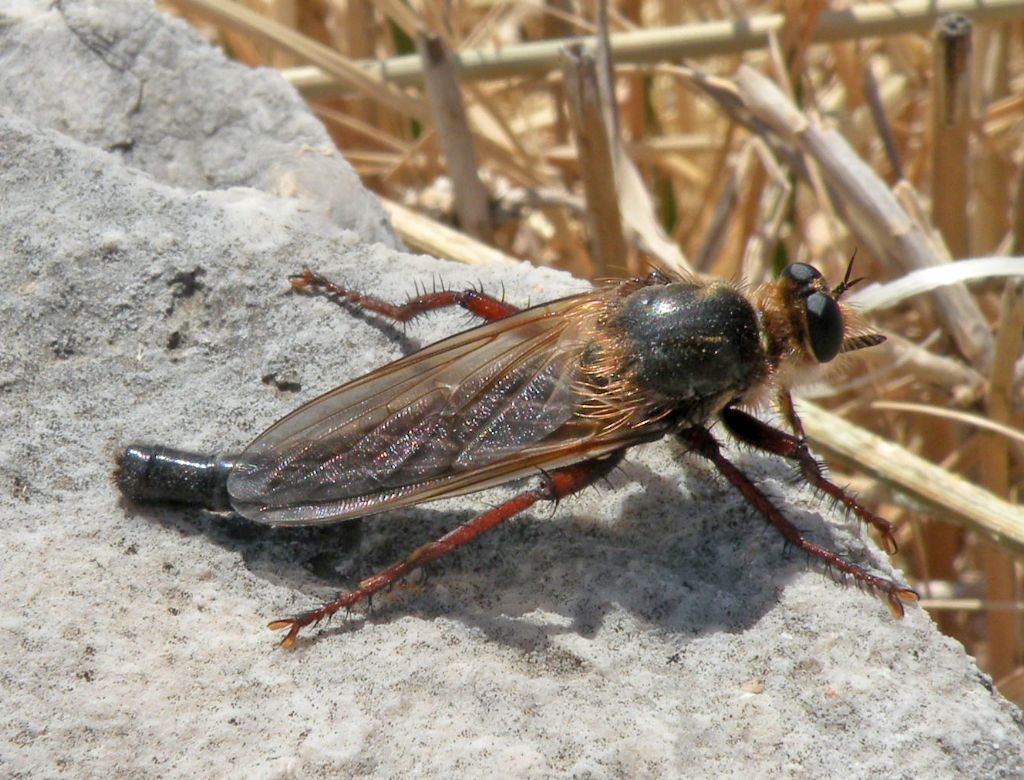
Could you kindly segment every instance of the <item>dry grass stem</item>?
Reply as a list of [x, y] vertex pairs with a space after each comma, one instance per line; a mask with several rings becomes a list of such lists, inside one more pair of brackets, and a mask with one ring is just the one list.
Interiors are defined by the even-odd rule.
[[[985, 406], [989, 424], [1006, 429], [1012, 418], [1013, 402], [1014, 366], [1021, 351], [1021, 342], [1024, 335], [1024, 278], [1007, 282], [1001, 301], [994, 359]], [[1022, 637], [1014, 616], [1003, 613], [993, 613], [988, 616], [989, 649], [988, 664], [991, 674], [998, 679], [1011, 673], [1020, 654]], [[1010, 488], [1009, 463], [1009, 444], [1006, 438], [997, 434], [983, 437], [984, 445], [979, 452], [981, 483], [996, 495], [1007, 496]], [[1012, 599], [1017, 596], [1014, 563], [1000, 548], [987, 545], [981, 549], [986, 598], [995, 601]], [[1024, 444], [1024, 432], [1017, 439]]]
[[1024, 254], [1024, 166], [1021, 166], [1018, 171], [1011, 220], [1011, 234], [1010, 253], [1016, 255]]
[[879, 86], [870, 65], [864, 69], [862, 78], [861, 89], [868, 106], [873, 124], [878, 135], [882, 142], [889, 168], [891, 180], [899, 180], [905, 177], [902, 163], [886, 112]]
[[931, 120], [932, 222], [940, 232], [954, 258], [967, 257], [970, 250], [968, 216], [971, 116], [971, 88], [967, 70], [971, 53], [972, 29], [970, 20], [958, 13], [941, 17], [937, 22], [934, 37], [934, 58]]
[[392, 201], [382, 198], [381, 202], [388, 213], [396, 231], [410, 249], [469, 265], [500, 263], [515, 264], [521, 261], [506, 254], [461, 232]]
[[[615, 61], [620, 64], [650, 64], [683, 59], [697, 59], [764, 49], [772, 36], [777, 36], [786, 25], [786, 14], [752, 15], [743, 21], [716, 21], [611, 33], [610, 42]], [[950, 13], [967, 13], [977, 22], [995, 22], [1019, 19], [1024, 12], [1024, 0], [905, 0], [898, 2], [856, 5], [842, 10], [825, 10], [819, 16], [808, 43], [824, 43], [868, 37], [894, 36], [928, 30], [939, 16]], [[495, 49], [462, 51], [458, 57], [459, 78], [467, 80], [488, 80], [543, 75], [561, 69], [561, 51], [569, 43], [579, 43], [592, 52], [596, 49], [596, 37], [588, 36], [505, 45]], [[422, 70], [417, 56], [403, 56], [364, 64], [367, 71], [397, 86], [419, 86], [422, 82]], [[315, 92], [332, 89], [328, 79], [308, 71], [295, 76]], [[179, 5], [214, 2], [210, 0], [172, 0]]]
[[609, 131], [605, 124], [606, 114], [602, 108], [595, 63], [592, 57], [577, 47], [570, 47], [565, 53], [564, 78], [567, 102], [579, 159], [580, 172], [587, 205], [587, 222], [596, 277], [621, 276], [628, 275], [627, 253], [618, 201], [611, 149], [609, 143]]
[[466, 233], [489, 244], [493, 239], [489, 192], [480, 180], [476, 157], [463, 103], [462, 95], [455, 80], [450, 58], [442, 41], [438, 36], [421, 32], [417, 36], [417, 47], [423, 60], [426, 92], [439, 143], [444, 154], [446, 170], [452, 182], [455, 209], [459, 224]]
[[992, 601], [983, 599], [965, 598], [933, 599], [926, 599], [919, 600], [920, 605], [927, 609], [978, 612], [1000, 611], [1007, 612], [1024, 612], [1024, 601]]

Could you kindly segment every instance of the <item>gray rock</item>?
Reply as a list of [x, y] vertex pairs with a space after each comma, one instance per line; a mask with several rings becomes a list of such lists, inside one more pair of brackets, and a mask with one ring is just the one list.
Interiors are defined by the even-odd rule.
[[[300, 402], [468, 324], [464, 313], [437, 314], [401, 330], [319, 300], [289, 295], [286, 275], [306, 265], [388, 298], [402, 299], [417, 280], [502, 287], [512, 302], [542, 301], [584, 287], [563, 274], [528, 268], [468, 268], [398, 252], [373, 200], [348, 173], [300, 198], [284, 197], [260, 172], [295, 165], [297, 143], [326, 143], [311, 118], [276, 77], [227, 64], [178, 24], [134, 3], [25, 3], [0, 22], [0, 150], [0, 425], [0, 588], [5, 641], [0, 647], [0, 775], [100, 777], [228, 776], [247, 777], [1020, 777], [1024, 759], [1021, 719], [956, 643], [941, 636], [920, 609], [894, 622], [879, 600], [834, 582], [792, 553], [717, 476], [667, 443], [637, 449], [609, 485], [524, 515], [447, 560], [422, 587], [414, 581], [377, 601], [372, 615], [339, 620], [283, 653], [263, 623], [309, 607], [512, 493], [512, 487], [322, 529], [276, 530], [192, 510], [124, 506], [109, 479], [112, 453], [137, 438], [200, 450], [237, 449]], [[890, 566], [860, 532], [788, 482], [789, 467], [747, 452], [735, 457], [814, 538], [887, 573]], [[67, 56], [85, 41], [101, 41], [104, 54], [72, 90], [24, 65]], [[232, 120], [210, 120], [225, 133], [182, 132], [206, 124], [204, 94], [252, 102]], [[161, 98], [133, 114], [130, 83], [159, 82]], [[144, 65], [165, 73], [141, 79]], [[339, 156], [320, 159], [343, 171]]]
[[110, 153], [117, 163], [145, 172], [161, 182], [190, 191], [249, 187], [306, 201], [306, 205], [342, 227], [354, 230], [366, 241], [401, 247], [380, 205], [368, 194], [349, 164], [339, 154], [319, 121], [309, 113], [300, 97], [274, 71], [246, 69], [226, 60], [221, 52], [202, 43], [195, 32], [179, 20], [160, 14], [141, 0], [68, 0], [56, 3], [26, 1], [0, 8], [0, 109]]

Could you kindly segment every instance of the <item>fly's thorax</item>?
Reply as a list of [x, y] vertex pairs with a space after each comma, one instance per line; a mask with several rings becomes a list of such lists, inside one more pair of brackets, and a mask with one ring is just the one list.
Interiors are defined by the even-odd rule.
[[752, 304], [735, 288], [723, 282], [704, 284], [684, 281], [640, 288], [623, 299], [608, 324], [624, 338], [622, 371], [634, 388], [653, 402], [671, 405], [696, 422], [717, 411], [726, 404], [745, 397], [766, 378], [767, 370], [758, 317]]

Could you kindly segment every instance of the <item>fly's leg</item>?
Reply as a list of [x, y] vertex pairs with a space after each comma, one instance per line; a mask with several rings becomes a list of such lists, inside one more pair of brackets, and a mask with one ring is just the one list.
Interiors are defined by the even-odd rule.
[[682, 430], [679, 435], [682, 441], [691, 447], [694, 452], [711, 461], [718, 470], [743, 496], [790, 544], [819, 559], [829, 566], [844, 573], [873, 591], [885, 594], [888, 608], [895, 618], [904, 616], [904, 603], [917, 602], [918, 594], [911, 589], [901, 586], [890, 580], [871, 574], [860, 567], [845, 560], [835, 553], [804, 538], [798, 529], [779, 512], [769, 500], [744, 474], [721, 453], [718, 443], [703, 426]]
[[345, 302], [399, 322], [406, 322], [423, 313], [453, 306], [459, 306], [485, 321], [499, 320], [518, 312], [518, 307], [476, 290], [443, 290], [425, 293], [412, 297], [404, 304], [393, 304], [376, 297], [358, 292], [336, 284], [306, 268], [302, 273], [289, 277], [293, 290], [318, 292], [341, 302]]
[[801, 442], [805, 441], [806, 437], [802, 422], [796, 412], [790, 392], [786, 389], [779, 392], [777, 399], [779, 408], [796, 436]]
[[617, 451], [604, 458], [589, 460], [553, 471], [544, 475], [539, 485], [480, 515], [438, 539], [419, 548], [405, 559], [360, 582], [357, 588], [318, 608], [291, 618], [273, 621], [268, 625], [271, 630], [289, 630], [280, 645], [285, 648], [292, 647], [300, 630], [309, 625], [318, 623], [342, 609], [347, 609], [370, 598], [374, 594], [419, 568], [466, 544], [505, 521], [524, 511], [539, 501], [557, 501], [581, 490], [609, 474], [620, 461], [624, 451]]
[[820, 464], [811, 453], [804, 440], [777, 429], [746, 413], [734, 408], [726, 408], [720, 416], [726, 427], [738, 440], [757, 448], [797, 462], [804, 478], [814, 487], [855, 514], [861, 521], [874, 527], [880, 532], [887, 552], [893, 555], [897, 550], [892, 524], [865, 508], [843, 490], [825, 477]]

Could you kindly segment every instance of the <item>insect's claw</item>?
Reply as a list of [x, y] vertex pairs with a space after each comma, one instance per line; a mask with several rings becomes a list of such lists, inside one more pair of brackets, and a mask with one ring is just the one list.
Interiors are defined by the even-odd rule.
[[291, 649], [294, 645], [300, 629], [305, 625], [300, 617], [273, 621], [267, 625], [269, 629], [275, 631], [281, 630], [288, 628], [288, 632], [278, 645], [283, 649]]
[[897, 588], [895, 591], [895, 596], [900, 603], [901, 617], [902, 615], [902, 603], [912, 604], [918, 602], [920, 597], [918, 593], [914, 590], [909, 588]]
[[279, 645], [283, 649], [288, 650], [293, 648], [298, 634], [298, 626], [294, 626], [282, 640]]
[[309, 268], [304, 268], [300, 273], [288, 275], [288, 279], [292, 290], [297, 291], [303, 290], [314, 284], [315, 280], [315, 276]]
[[898, 544], [892, 532], [890, 530], [882, 533], [881, 538], [884, 550], [890, 555], [895, 555], [898, 551]]
[[895, 592], [889, 592], [887, 599], [887, 605], [893, 617], [897, 619], [902, 619], [905, 614], [905, 610], [901, 601]]
[[282, 640], [280, 646], [285, 649], [293, 647], [300, 630], [310, 625], [317, 625], [326, 618], [330, 618], [333, 612], [321, 609], [302, 613], [286, 619], [275, 620], [268, 624], [268, 629], [276, 631], [288, 628], [288, 632]]
[[904, 604], [911, 604], [916, 603], [919, 599], [919, 594], [912, 589], [900, 587], [892, 583], [886, 591], [886, 603], [892, 616], [897, 619], [902, 619], [905, 614]]

